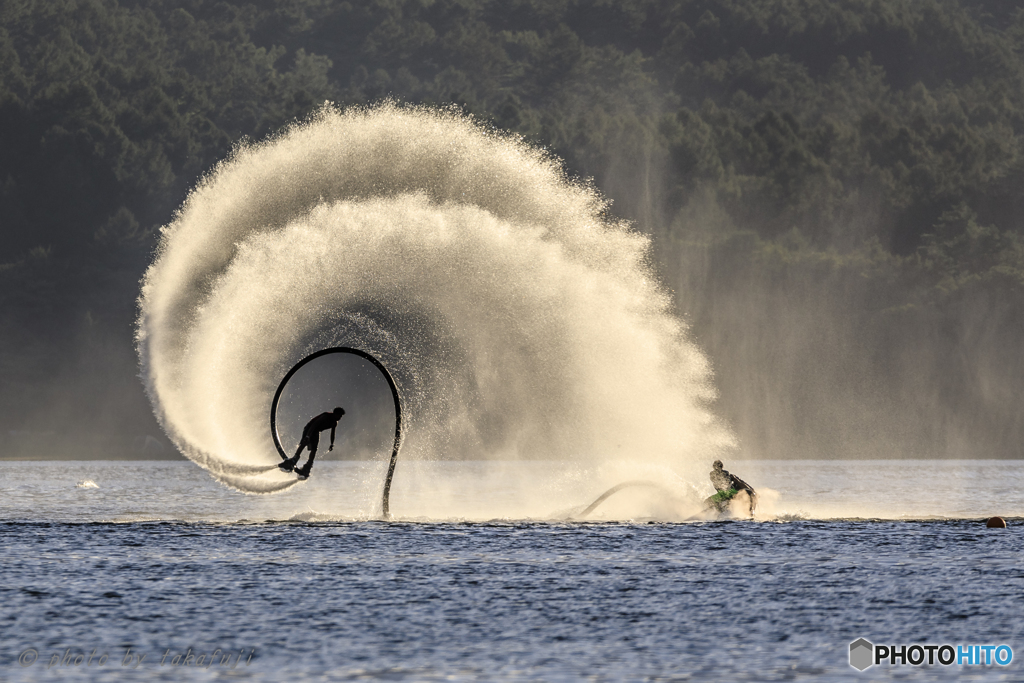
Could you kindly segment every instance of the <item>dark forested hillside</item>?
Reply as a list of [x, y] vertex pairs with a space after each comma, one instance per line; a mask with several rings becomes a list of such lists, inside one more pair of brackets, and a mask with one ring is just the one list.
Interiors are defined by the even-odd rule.
[[137, 288], [157, 235], [199, 176], [241, 139], [265, 136], [328, 101], [344, 106], [390, 97], [415, 103], [455, 103], [487, 123], [516, 131], [563, 158], [570, 174], [593, 178], [621, 214], [651, 236], [658, 270], [715, 366], [721, 397], [718, 410], [736, 429], [747, 454], [768, 457], [1024, 456], [1024, 365], [1018, 350], [1024, 337], [1024, 57], [1024, 11], [1000, 1], [876, 0], [681, 1], [627, 0], [312, 0], [214, 1], [12, 0], [0, 4], [0, 429], [13, 434], [0, 456], [59, 454], [129, 455], [157, 431], [137, 378], [131, 338]]

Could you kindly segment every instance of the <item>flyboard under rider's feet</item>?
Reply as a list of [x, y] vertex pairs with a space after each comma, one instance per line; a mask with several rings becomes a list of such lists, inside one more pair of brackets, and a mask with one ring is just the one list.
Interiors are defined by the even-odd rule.
[[295, 458], [291, 458], [283, 461], [278, 467], [285, 472], [289, 472], [293, 471], [299, 459]]

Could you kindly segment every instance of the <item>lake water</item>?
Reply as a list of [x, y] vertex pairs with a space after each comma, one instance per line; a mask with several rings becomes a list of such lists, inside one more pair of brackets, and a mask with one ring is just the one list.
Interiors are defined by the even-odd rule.
[[[275, 496], [246, 496], [222, 487], [189, 462], [0, 462], [0, 527], [3, 561], [0, 679], [13, 680], [549, 680], [1022, 680], [1024, 467], [1019, 461], [806, 461], [726, 463], [763, 494], [756, 520], [717, 519], [695, 514], [692, 502], [708, 491], [663, 481], [661, 489], [639, 486], [615, 495], [583, 521], [577, 515], [608, 484], [600, 476], [556, 463], [400, 463], [390, 501], [396, 521], [375, 520], [380, 469], [372, 463], [318, 462], [312, 479]], [[848, 665], [849, 644], [862, 637], [876, 644], [1009, 645], [1015, 655], [1010, 665], [877, 665], [860, 672]], [[1009, 529], [986, 529], [983, 519], [998, 513], [1008, 519]], [[535, 481], [535, 494], [523, 502], [525, 481]]]

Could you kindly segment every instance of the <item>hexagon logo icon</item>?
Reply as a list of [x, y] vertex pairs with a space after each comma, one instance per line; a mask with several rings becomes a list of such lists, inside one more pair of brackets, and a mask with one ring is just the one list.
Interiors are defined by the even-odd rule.
[[873, 644], [862, 637], [850, 644], [849, 664], [858, 670], [863, 671], [873, 665]]

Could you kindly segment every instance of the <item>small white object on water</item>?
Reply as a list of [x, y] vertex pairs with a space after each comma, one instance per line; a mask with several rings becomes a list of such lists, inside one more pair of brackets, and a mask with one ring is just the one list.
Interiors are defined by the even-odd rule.
[[76, 483], [76, 488], [99, 488], [95, 482], [91, 480], [84, 480]]

